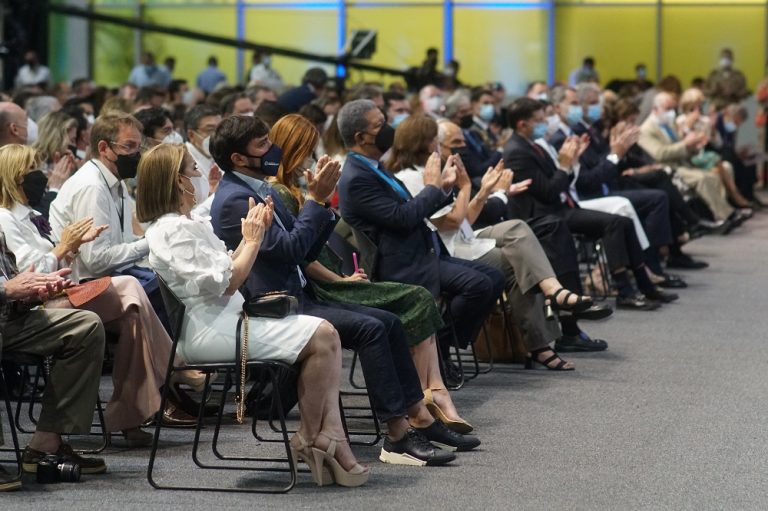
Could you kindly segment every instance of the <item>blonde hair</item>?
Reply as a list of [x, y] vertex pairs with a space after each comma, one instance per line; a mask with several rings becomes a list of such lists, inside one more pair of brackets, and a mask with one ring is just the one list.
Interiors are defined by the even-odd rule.
[[705, 96], [701, 90], [695, 88], [691, 88], [684, 91], [680, 98], [680, 113], [688, 113], [700, 107], [705, 102]]
[[51, 112], [42, 117], [38, 124], [39, 134], [39, 138], [32, 146], [38, 153], [40, 161], [51, 163], [57, 151], [61, 156], [67, 150], [70, 143], [68, 132], [72, 127], [77, 127], [77, 121], [70, 115], [62, 111]]
[[11, 208], [16, 204], [26, 204], [27, 200], [22, 188], [18, 183], [19, 178], [25, 176], [31, 167], [39, 163], [36, 150], [31, 147], [18, 144], [9, 144], [0, 148], [0, 207], [7, 208]]
[[151, 222], [168, 213], [178, 212], [181, 202], [181, 193], [177, 184], [178, 177], [182, 170], [186, 158], [191, 158], [184, 145], [168, 144], [163, 143], [154, 147], [142, 155], [138, 168], [136, 195], [136, 214], [139, 222]]

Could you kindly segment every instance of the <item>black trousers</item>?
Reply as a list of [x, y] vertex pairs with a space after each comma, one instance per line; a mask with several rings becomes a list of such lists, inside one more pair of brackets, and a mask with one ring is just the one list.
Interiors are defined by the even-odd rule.
[[305, 293], [302, 302], [304, 314], [322, 318], [332, 324], [339, 334], [342, 346], [357, 352], [371, 400], [380, 420], [385, 422], [391, 419], [406, 416], [406, 409], [424, 398], [420, 381], [412, 360], [406, 334], [398, 317], [389, 312], [364, 306], [334, 302], [319, 303]]
[[639, 217], [648, 238], [651, 246], [656, 248], [672, 244], [673, 238], [670, 220], [669, 199], [664, 191], [651, 189], [639, 189], [635, 190], [619, 190], [612, 193], [615, 195], [625, 197], [631, 202]]
[[[505, 284], [505, 278], [503, 272], [482, 263], [445, 256], [440, 257], [440, 290], [450, 301], [450, 315], [455, 329], [460, 346], [465, 347], [473, 342], [502, 292]], [[447, 349], [452, 342], [449, 333], [444, 329], [439, 332], [438, 337], [444, 356], [448, 353]]]
[[563, 210], [563, 218], [571, 231], [576, 234], [580, 234], [592, 239], [602, 238], [604, 244], [609, 265], [612, 272], [621, 268], [637, 269], [645, 263], [645, 255], [641, 248], [634, 229], [634, 224], [632, 220], [623, 216], [577, 208]]

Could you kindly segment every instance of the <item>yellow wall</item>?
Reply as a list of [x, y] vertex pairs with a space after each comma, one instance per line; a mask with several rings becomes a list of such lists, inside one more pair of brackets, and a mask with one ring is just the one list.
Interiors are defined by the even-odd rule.
[[735, 58], [735, 66], [746, 74], [749, 86], [754, 89], [762, 78], [766, 59], [764, 47], [766, 11], [764, 7], [741, 7], [737, 6], [700, 8], [692, 7], [668, 6], [663, 9], [663, 41], [664, 39], [663, 66], [666, 73], [672, 72], [677, 75], [685, 85], [689, 84], [691, 79], [696, 76], [706, 77], [717, 64], [721, 47], [729, 47], [733, 49]]
[[585, 56], [594, 56], [601, 81], [604, 85], [612, 78], [630, 78], [634, 76], [634, 68], [637, 63], [644, 62], [648, 68], [651, 79], [655, 78], [656, 58], [656, 9], [651, 7], [588, 7], [564, 6], [557, 9], [555, 38], [556, 56], [556, 80], [567, 81], [570, 72], [581, 65]]
[[[463, 64], [459, 78], [467, 84], [501, 79], [512, 93], [519, 93], [530, 80], [546, 78], [548, 66], [548, 13], [545, 0], [528, 0], [531, 7], [489, 8], [493, 0], [462, 0], [453, 10], [454, 25], [453, 42], [454, 56]], [[563, 81], [587, 54], [595, 57], [602, 80], [631, 77], [638, 61], [647, 65], [651, 79], [656, 79], [657, 31], [657, 0], [557, 0], [555, 22], [555, 78]], [[738, 5], [702, 6], [718, 0], [664, 0], [662, 9], [663, 73], [675, 73], [687, 84], [693, 76], [706, 76], [716, 63], [720, 47], [729, 46], [735, 50], [737, 67], [744, 70], [753, 88], [762, 76], [766, 57], [764, 46], [767, 2], [763, 0], [739, 0]], [[426, 47], [437, 47], [444, 55], [443, 38], [444, 6], [442, 0], [395, 0], [399, 7], [380, 7], [381, 0], [347, 0], [346, 36], [356, 29], [378, 30], [378, 51], [369, 63], [402, 69], [421, 64]], [[245, 38], [250, 41], [334, 56], [338, 49], [338, 11], [325, 0], [305, 0], [302, 8], [274, 8], [275, 0], [245, 0]], [[236, 0], [178, 0], [179, 7], [167, 7], [173, 0], [144, 0], [146, 20], [232, 37], [236, 37]], [[219, 56], [220, 66], [232, 81], [239, 81], [236, 50], [210, 44], [154, 34], [143, 35], [144, 48], [154, 50], [159, 60], [170, 54], [177, 58], [176, 76], [193, 80], [211, 53]], [[96, 81], [114, 86], [124, 81], [134, 61], [132, 30], [95, 22], [93, 56]], [[297, 83], [306, 69], [315, 63], [275, 56], [274, 65], [288, 83]], [[136, 0], [95, 0], [98, 11], [132, 17]], [[376, 73], [352, 71], [352, 80], [394, 80]], [[249, 68], [251, 52], [244, 53], [244, 71]]]
[[459, 77], [465, 83], [475, 84], [490, 81], [502, 81], [510, 92], [523, 91], [529, 82], [536, 80], [547, 80], [547, 17], [545, 9], [487, 9], [457, 8], [454, 17], [454, 53], [461, 66]]

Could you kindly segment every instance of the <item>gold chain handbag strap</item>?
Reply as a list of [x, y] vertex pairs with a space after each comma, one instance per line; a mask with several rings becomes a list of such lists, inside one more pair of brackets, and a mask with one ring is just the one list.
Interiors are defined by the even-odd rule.
[[245, 391], [246, 369], [248, 357], [248, 348], [249, 322], [247, 313], [243, 310], [241, 320], [243, 325], [242, 330], [241, 349], [239, 355], [240, 372], [239, 377], [239, 390], [235, 398], [236, 404], [236, 420], [238, 424], [244, 424], [245, 408]]

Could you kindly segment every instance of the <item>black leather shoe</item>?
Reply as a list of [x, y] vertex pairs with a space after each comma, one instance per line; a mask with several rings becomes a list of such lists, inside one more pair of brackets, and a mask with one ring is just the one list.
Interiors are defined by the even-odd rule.
[[672, 293], [665, 292], [657, 288], [652, 291], [643, 292], [647, 299], [663, 303], [670, 303], [678, 299], [679, 295]]
[[663, 288], [687, 288], [688, 286], [684, 280], [677, 276], [664, 273], [662, 275], [665, 280], [657, 284], [659, 286]]
[[572, 314], [576, 319], [591, 320], [598, 320], [606, 318], [612, 315], [613, 309], [610, 305], [604, 304], [594, 304], [584, 311]]
[[649, 311], [657, 309], [661, 306], [659, 303], [649, 299], [641, 293], [637, 293], [634, 295], [627, 297], [618, 296], [616, 299], [617, 308]]
[[405, 435], [399, 441], [393, 441], [385, 437], [384, 443], [379, 458], [383, 463], [418, 466], [436, 466], [443, 465], [452, 461], [456, 458], [455, 454], [443, 450], [435, 447], [418, 431], [414, 428], [408, 428]]
[[599, 339], [591, 339], [585, 332], [581, 332], [578, 336], [572, 336], [564, 335], [555, 341], [555, 350], [559, 352], [590, 352], [603, 351], [607, 349], [608, 345], [606, 341]]
[[667, 268], [690, 269], [703, 269], [709, 267], [708, 263], [695, 260], [686, 254], [680, 254], [678, 255], [672, 255], [668, 257], [666, 264]]
[[420, 433], [436, 447], [449, 452], [455, 451], [462, 452], [469, 451], [479, 446], [481, 442], [476, 436], [470, 435], [463, 435], [452, 431], [439, 421], [435, 420], [431, 425], [425, 428], [413, 428]]

